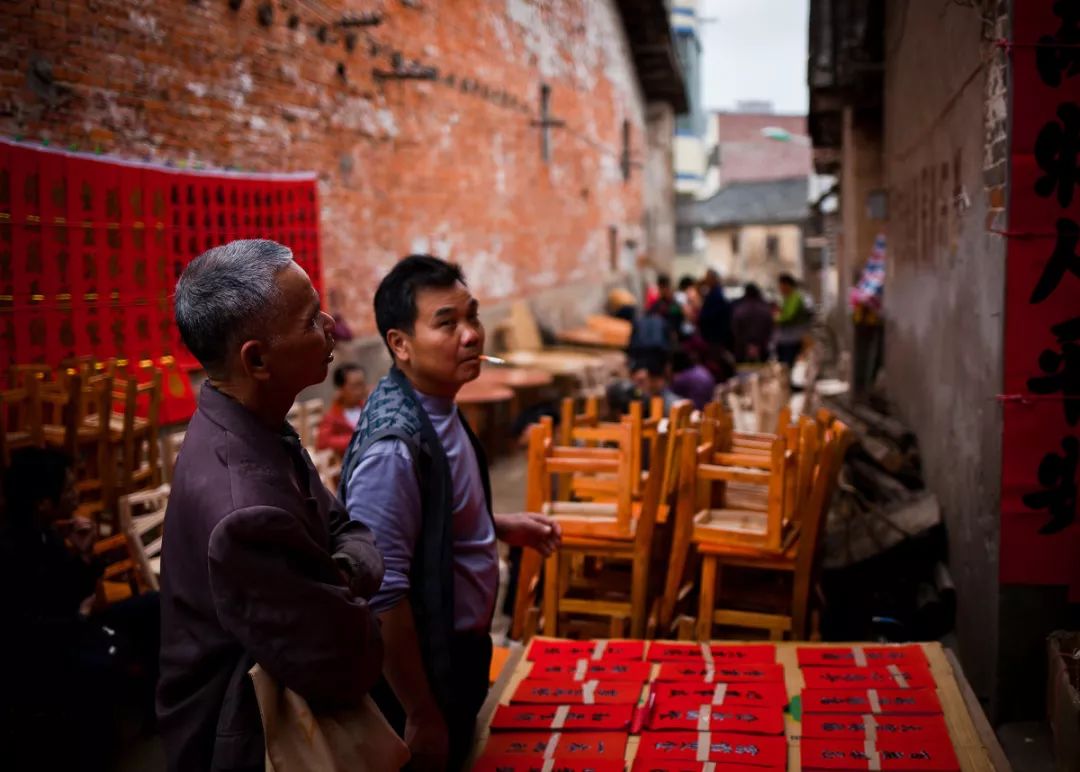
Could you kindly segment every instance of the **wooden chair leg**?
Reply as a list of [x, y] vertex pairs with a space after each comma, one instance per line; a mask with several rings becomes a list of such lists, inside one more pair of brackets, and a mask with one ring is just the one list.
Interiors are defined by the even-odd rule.
[[635, 555], [632, 569], [630, 634], [633, 639], [641, 639], [645, 638], [648, 595], [649, 563], [651, 556], [647, 553]]
[[628, 618], [623, 615], [613, 615], [610, 620], [609, 639], [620, 639], [625, 637]]
[[522, 643], [527, 643], [530, 639], [536, 635], [540, 622], [540, 609], [536, 606], [530, 606], [527, 611], [525, 616], [523, 634], [521, 639]]
[[543, 627], [545, 635], [554, 637], [558, 635], [558, 601], [561, 590], [560, 554], [557, 550], [546, 560], [545, 567]]
[[711, 639], [713, 615], [715, 600], [717, 568], [717, 557], [710, 555], [704, 555], [702, 561], [701, 581], [699, 588], [699, 610], [697, 622], [697, 640], [702, 641], [707, 641]]
[[538, 552], [527, 548], [522, 550], [519, 572], [514, 605], [514, 610], [510, 633], [510, 637], [515, 640], [521, 639], [525, 616], [530, 606], [535, 587], [534, 583], [538, 577], [542, 562], [542, 558]]
[[677, 639], [683, 641], [691, 641], [695, 639], [696, 621], [694, 618], [687, 615], [680, 615], [676, 621], [677, 631]]

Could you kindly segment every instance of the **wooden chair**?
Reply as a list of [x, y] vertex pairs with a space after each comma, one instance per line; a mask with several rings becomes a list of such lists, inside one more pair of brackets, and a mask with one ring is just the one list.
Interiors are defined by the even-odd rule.
[[38, 391], [42, 408], [42, 431], [46, 445], [60, 448], [75, 461], [76, 487], [81, 502], [78, 511], [80, 515], [96, 518], [108, 512], [112, 501], [115, 482], [115, 470], [111, 461], [108, 417], [112, 390], [112, 377], [108, 375], [90, 376], [84, 380], [81, 375], [68, 373], [63, 383], [54, 387], [44, 383]]
[[51, 380], [52, 376], [52, 368], [47, 365], [34, 363], [35, 364], [19, 364], [11, 365], [8, 369], [8, 386], [13, 389], [24, 388], [30, 379], [47, 382]]
[[94, 545], [95, 554], [104, 556], [119, 555], [117, 559], [107, 565], [103, 573], [99, 599], [106, 604], [134, 594], [159, 590], [160, 560], [166, 511], [170, 490], [168, 483], [154, 488], [120, 496], [117, 504], [119, 533], [112, 537], [101, 540]]
[[340, 480], [340, 476], [342, 468], [342, 458], [333, 450], [329, 448], [313, 451], [309, 454], [323, 484], [331, 491], [337, 491]]
[[[560, 615], [567, 613], [609, 617], [612, 622], [612, 634], [618, 638], [625, 620], [630, 622], [629, 637], [644, 638], [648, 612], [653, 533], [664, 487], [663, 474], [652, 474], [646, 488], [639, 516], [631, 521], [629, 529], [610, 529], [607, 533], [591, 527], [592, 523], [576, 529], [573, 519], [558, 518], [563, 528], [563, 543], [558, 551], [547, 558], [545, 571], [544, 600], [544, 630], [547, 635], [558, 636]], [[603, 580], [593, 582], [586, 588], [584, 597], [571, 597], [569, 568], [575, 556], [586, 558], [599, 558], [604, 561], [629, 562], [631, 566], [628, 598], [620, 586], [616, 593], [602, 592]], [[663, 435], [655, 446], [661, 459], [669, 437]], [[543, 433], [543, 427], [533, 427], [537, 437]]]
[[175, 432], [162, 436], [160, 440], [161, 446], [162, 469], [163, 479], [167, 482], [172, 483], [174, 471], [179, 452], [187, 433], [181, 430], [180, 432]]
[[[111, 408], [108, 417], [109, 442], [114, 455], [120, 457], [115, 492], [118, 496], [161, 485], [162, 479], [159, 439], [160, 429], [160, 407], [162, 396], [162, 375], [158, 368], [150, 368], [140, 373], [142, 379], [133, 373], [114, 377]], [[99, 416], [88, 416], [85, 423], [93, 427], [99, 420]]]
[[319, 398], [311, 398], [303, 401], [300, 406], [301, 410], [300, 427], [298, 431], [303, 447], [314, 448], [317, 436], [318, 429], [326, 410], [325, 402]]
[[0, 467], [6, 467], [10, 462], [10, 452], [25, 447], [40, 446], [44, 443], [38, 382], [35, 377], [25, 379], [24, 386], [0, 391]]
[[[755, 549], [700, 539], [695, 532], [694, 543], [701, 557], [701, 573], [696, 635], [702, 641], [711, 639], [713, 625], [756, 628], [767, 631], [772, 640], [781, 640], [786, 635], [804, 641], [811, 633], [810, 597], [817, 585], [822, 539], [826, 519], [845, 451], [849, 441], [849, 434], [843, 424], [835, 424], [828, 433], [821, 449], [808, 493], [800, 504], [800, 527], [797, 540], [779, 549]], [[781, 575], [782, 583], [766, 585], [764, 594], [756, 596], [744, 588], [722, 596], [718, 605], [716, 588], [721, 566], [757, 570]]]

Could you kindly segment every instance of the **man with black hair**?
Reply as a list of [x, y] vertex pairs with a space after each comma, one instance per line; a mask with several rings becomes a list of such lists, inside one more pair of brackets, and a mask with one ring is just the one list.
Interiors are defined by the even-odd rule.
[[486, 461], [483, 451], [453, 402], [460, 387], [479, 376], [485, 336], [477, 304], [458, 266], [425, 254], [403, 258], [381, 281], [374, 298], [376, 323], [395, 365], [370, 396], [342, 466], [340, 495], [351, 517], [372, 527], [385, 560], [386, 578], [372, 602], [380, 617], [386, 648], [383, 683], [372, 693], [384, 714], [409, 744], [415, 769], [460, 769], [471, 747], [476, 716], [486, 696], [491, 655], [490, 625], [495, 604], [499, 572], [496, 537], [514, 546], [535, 548], [546, 555], [559, 546], [560, 532], [555, 520], [538, 514], [493, 514]]
[[658, 316], [665, 321], [672, 337], [677, 338], [682, 338], [685, 332], [683, 328], [684, 312], [682, 305], [677, 301], [670, 276], [662, 273], [658, 276], [657, 281], [658, 299], [648, 308], [648, 313]]
[[[98, 770], [110, 768], [122, 706], [129, 706], [143, 724], [152, 726], [153, 690], [157, 672], [159, 611], [157, 593], [145, 593], [96, 611], [91, 607], [104, 564], [93, 556], [94, 524], [74, 515], [78, 501], [70, 460], [59, 450], [30, 447], [13, 452], [3, 480], [5, 510], [0, 529], [0, 582], [5, 633], [0, 639], [0, 674], [5, 708], [0, 714], [5, 760], [18, 768], [73, 768]], [[66, 735], [66, 743], [53, 743], [58, 729]]]
[[734, 341], [734, 352], [737, 362], [763, 362], [767, 360], [774, 327], [773, 313], [769, 304], [764, 299], [760, 289], [755, 283], [751, 282], [745, 285], [743, 297], [735, 304], [732, 316], [732, 330]]
[[335, 397], [319, 424], [316, 441], [316, 449], [332, 449], [339, 457], [344, 455], [360, 417], [367, 394], [366, 371], [358, 365], [351, 363], [344, 363], [336, 368], [333, 375], [333, 382], [337, 390]]
[[383, 663], [379, 625], [366, 601], [382, 582], [383, 566], [369, 529], [349, 519], [339, 502], [325, 487], [285, 416], [300, 390], [324, 380], [334, 347], [332, 318], [321, 310], [319, 295], [286, 246], [267, 240], [239, 240], [207, 251], [188, 264], [175, 289], [175, 318], [184, 342], [208, 373], [174, 471], [162, 552], [162, 640], [158, 716], [170, 771], [263, 770], [266, 752], [262, 725], [249, 670], [257, 663], [282, 686], [299, 694], [315, 709], [357, 705], [377, 680]]

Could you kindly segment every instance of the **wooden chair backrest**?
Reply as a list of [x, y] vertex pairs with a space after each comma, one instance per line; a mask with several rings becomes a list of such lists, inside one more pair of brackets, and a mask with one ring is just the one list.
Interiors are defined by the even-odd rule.
[[141, 380], [133, 374], [127, 374], [115, 381], [119, 388], [113, 388], [114, 400], [117, 394], [123, 394], [121, 441], [122, 453], [122, 490], [129, 493], [134, 491], [134, 479], [137, 475], [144, 479], [146, 485], [155, 486], [161, 483], [161, 473], [159, 457], [160, 407], [162, 396], [162, 375], [159, 369], [151, 368], [148, 374], [144, 373], [145, 380]]
[[52, 368], [47, 365], [33, 363], [35, 364], [19, 364], [11, 365], [8, 369], [8, 386], [13, 389], [20, 388], [24, 388], [30, 379], [48, 382], [52, 376]]
[[809, 602], [811, 593], [817, 582], [821, 563], [823, 539], [827, 517], [846, 451], [852, 439], [851, 433], [844, 424], [837, 422], [831, 427], [820, 450], [819, 459], [810, 492], [803, 503], [793, 585], [792, 614], [792, 632], [794, 638], [805, 640], [809, 632]]
[[[678, 477], [678, 460], [679, 437], [682, 431], [688, 427], [690, 422], [690, 416], [693, 410], [693, 404], [687, 400], [681, 400], [672, 406], [665, 434], [659, 439], [665, 439], [662, 450], [663, 466], [663, 478], [660, 497], [661, 503], [665, 502], [673, 496], [676, 490]], [[654, 449], [659, 459], [661, 449], [658, 442]], [[651, 484], [652, 472], [650, 469], [649, 482]]]
[[24, 386], [0, 391], [0, 466], [7, 466], [10, 462], [10, 450], [29, 445], [38, 446], [43, 444], [41, 412], [38, 383], [36, 378], [32, 377], [26, 380]]
[[578, 401], [573, 397], [567, 397], [562, 400], [561, 406], [559, 432], [559, 444], [566, 446], [573, 445], [577, 439], [574, 435], [575, 429], [598, 426], [600, 416], [599, 401], [596, 396], [587, 396], [582, 401], [582, 412], [577, 412]]
[[613, 475], [616, 487], [615, 498], [617, 527], [620, 531], [629, 532], [632, 515], [630, 429], [626, 423], [612, 424], [609, 429], [615, 448], [580, 448], [555, 445], [551, 417], [544, 417], [540, 422], [531, 426], [529, 430], [528, 463], [526, 490], [526, 506], [528, 511], [543, 512], [546, 506], [566, 497], [565, 492], [554, 490], [553, 477], [561, 479], [568, 475]]
[[76, 373], [69, 373], [61, 385], [56, 382], [42, 383], [38, 393], [42, 424], [61, 427], [63, 432], [62, 449], [71, 457], [75, 456], [76, 428], [80, 420], [80, 405], [83, 382], [82, 377]]
[[139, 584], [153, 591], [159, 590], [158, 577], [149, 560], [161, 553], [161, 541], [165, 524], [165, 516], [170, 490], [170, 484], [163, 484], [151, 489], [120, 496], [118, 502], [119, 526], [126, 539], [131, 557], [139, 574]]

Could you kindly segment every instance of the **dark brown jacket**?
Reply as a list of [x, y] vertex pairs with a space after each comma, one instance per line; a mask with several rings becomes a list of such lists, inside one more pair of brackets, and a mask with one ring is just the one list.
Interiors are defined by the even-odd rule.
[[[256, 661], [276, 680], [318, 706], [354, 703], [372, 687], [382, 671], [382, 644], [377, 621], [365, 601], [380, 585], [384, 566], [368, 528], [350, 520], [337, 499], [325, 489], [291, 429], [275, 432], [262, 425], [245, 407], [205, 384], [176, 466], [166, 520], [161, 576], [162, 642], [158, 713], [170, 771], [189, 772], [262, 768], [264, 743], [258, 707], [247, 671]], [[344, 585], [339, 567], [352, 572], [351, 590]]]

